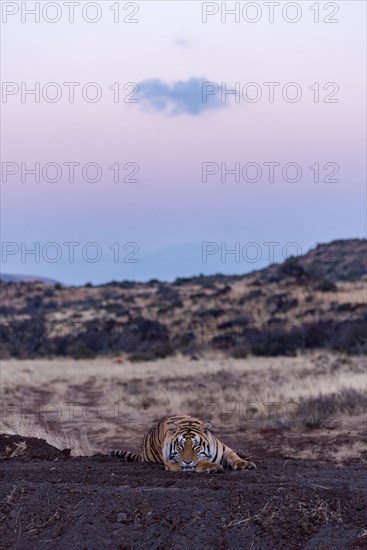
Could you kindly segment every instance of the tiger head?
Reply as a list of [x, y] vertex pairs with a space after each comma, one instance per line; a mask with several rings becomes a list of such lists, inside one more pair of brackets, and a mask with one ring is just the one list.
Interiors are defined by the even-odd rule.
[[181, 430], [172, 423], [168, 425], [168, 429], [171, 434], [170, 441], [168, 447], [169, 460], [175, 462], [180, 465], [183, 471], [193, 471], [197, 465], [201, 460], [210, 460], [211, 456], [210, 451], [210, 443], [208, 439], [208, 433], [210, 429], [210, 423], [203, 424], [201, 430], [194, 428], [186, 428]]

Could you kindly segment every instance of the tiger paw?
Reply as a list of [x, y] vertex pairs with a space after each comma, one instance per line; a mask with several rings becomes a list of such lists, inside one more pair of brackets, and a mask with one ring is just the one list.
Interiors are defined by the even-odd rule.
[[253, 469], [255, 469], [257, 468], [255, 464], [253, 462], [245, 460], [236, 460], [238, 461], [234, 461], [231, 465], [231, 468], [234, 470]]
[[223, 467], [221, 465], [214, 463], [206, 463], [204, 464], [199, 464], [195, 470], [198, 473], [217, 473], [223, 471]]
[[175, 463], [165, 463], [165, 469], [166, 471], [175, 472], [181, 472], [182, 470], [180, 465]]

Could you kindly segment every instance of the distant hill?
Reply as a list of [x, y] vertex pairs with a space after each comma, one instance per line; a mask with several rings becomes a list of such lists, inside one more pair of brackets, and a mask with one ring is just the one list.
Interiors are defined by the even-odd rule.
[[316, 248], [300, 258], [299, 264], [306, 268], [312, 265], [317, 266], [324, 276], [333, 281], [351, 281], [360, 279], [366, 277], [367, 269], [367, 239], [351, 239], [349, 240], [337, 240], [327, 244], [319, 244]]
[[0, 282], [12, 282], [16, 283], [21, 282], [40, 282], [46, 285], [53, 285], [59, 283], [59, 282], [53, 279], [45, 277], [39, 276], [26, 275], [10, 274], [4, 274], [0, 273]]
[[344, 240], [336, 240], [329, 243], [319, 243], [306, 254], [296, 257], [291, 257], [287, 260], [281, 263], [272, 264], [269, 266], [258, 271], [254, 271], [244, 275], [224, 275], [220, 274], [205, 276], [202, 275], [189, 278], [179, 278], [175, 281], [181, 284], [192, 283], [209, 284], [214, 281], [221, 282], [232, 282], [258, 276], [262, 281], [275, 280], [277, 277], [284, 276], [285, 272], [290, 265], [294, 266], [293, 273], [295, 274], [297, 270], [305, 274], [309, 274], [311, 278], [325, 278], [329, 281], [333, 282], [342, 281], [354, 281], [362, 279], [366, 279], [367, 269], [367, 239], [348, 239]]
[[[219, 273], [211, 275], [200, 275], [182, 278], [178, 277], [174, 283], [179, 285], [192, 284], [209, 285], [215, 282], [229, 283], [247, 278], [251, 278], [256, 274], [265, 281], [274, 278], [278, 272], [283, 274], [283, 266], [293, 264], [313, 276], [323, 277], [333, 282], [340, 281], [353, 281], [366, 278], [367, 268], [367, 239], [347, 239], [345, 240], [336, 240], [329, 243], [321, 243], [302, 256], [289, 258], [289, 260], [279, 264], [273, 264], [259, 271], [255, 271], [242, 275], [223, 275]], [[47, 285], [62, 284], [54, 279], [41, 276], [10, 274], [0, 274], [0, 282], [14, 282], [19, 283], [40, 282]], [[130, 281], [112, 281], [97, 286], [119, 285], [128, 288], [139, 288], [150, 283], [145, 283]], [[155, 279], [151, 283], [170, 284]], [[89, 287], [94, 285], [87, 283]]]
[[295, 258], [291, 258], [286, 262], [282, 264], [276, 264], [262, 270], [262, 275], [266, 278], [278, 272], [284, 272], [284, 265], [294, 265], [294, 270], [298, 269], [313, 276], [317, 276], [320, 278], [326, 278], [330, 281], [334, 282], [341, 281], [354, 281], [360, 279], [366, 278], [367, 268], [367, 239], [350, 239], [348, 240], [336, 240], [329, 243], [319, 244], [304, 255]]

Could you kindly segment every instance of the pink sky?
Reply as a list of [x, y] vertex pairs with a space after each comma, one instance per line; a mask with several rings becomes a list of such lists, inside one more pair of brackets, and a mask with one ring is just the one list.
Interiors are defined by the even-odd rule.
[[[313, 23], [312, 2], [302, 2], [301, 21], [290, 25], [279, 17], [271, 24], [264, 16], [257, 24], [225, 22], [215, 15], [203, 25], [200, 2], [140, 2], [137, 24], [114, 24], [108, 6], [114, 2], [103, 2], [101, 22], [89, 24], [77, 14], [74, 24], [68, 22], [64, 12], [60, 23], [21, 21], [18, 13], [2, 25], [2, 81], [28, 84], [58, 82], [64, 94], [58, 103], [36, 102], [29, 96], [24, 104], [19, 93], [2, 102], [2, 161], [28, 165], [71, 162], [100, 164], [103, 175], [98, 183], [83, 182], [80, 173], [76, 182], [68, 183], [65, 170], [59, 183], [20, 181], [19, 173], [1, 182], [3, 243], [41, 243], [74, 241], [99, 243], [104, 253], [100, 262], [92, 264], [79, 257], [72, 265], [65, 257], [54, 263], [14, 254], [3, 261], [2, 272], [35, 273], [74, 283], [107, 281], [115, 278], [166, 279], [203, 272], [244, 272], [268, 264], [266, 254], [256, 266], [230, 259], [223, 264], [217, 256], [207, 263], [202, 263], [202, 241], [233, 243], [298, 242], [304, 253], [312, 244], [337, 238], [360, 237], [365, 234], [365, 29], [365, 4], [361, 2], [339, 2], [338, 24]], [[228, 101], [223, 108], [205, 109], [195, 116], [185, 111], [175, 115], [155, 109], [152, 95], [136, 104], [114, 103], [110, 86], [115, 83], [159, 81], [167, 94], [179, 80], [188, 88], [183, 103], [190, 106], [188, 82], [203, 78], [232, 87], [256, 81], [265, 95], [256, 103]], [[208, 183], [201, 182], [202, 162], [241, 164], [255, 162], [299, 163], [304, 174], [299, 182], [290, 183], [279, 177], [271, 184], [264, 178], [256, 183], [209, 178]], [[139, 244], [139, 264], [113, 263], [108, 247], [114, 242]], [[113, 183], [110, 167], [114, 162], [139, 164], [139, 183]], [[332, 162], [339, 166], [338, 183], [313, 182], [309, 167], [317, 161], [321, 167]], [[322, 100], [334, 87], [322, 90], [326, 82], [338, 83], [337, 103], [314, 102], [310, 86], [319, 81]], [[98, 103], [89, 103], [81, 98], [79, 90], [87, 82], [98, 82], [104, 95]], [[297, 82], [302, 90], [302, 99], [296, 103], [286, 102], [278, 92], [287, 82]], [[74, 104], [67, 102], [65, 82], [80, 82]], [[265, 82], [278, 82], [274, 104], [267, 101]]]

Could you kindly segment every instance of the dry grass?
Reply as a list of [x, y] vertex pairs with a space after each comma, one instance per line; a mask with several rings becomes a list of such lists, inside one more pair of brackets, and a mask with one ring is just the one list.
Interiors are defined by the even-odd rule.
[[[350, 463], [351, 460], [358, 460], [360, 463], [367, 464], [367, 445], [366, 440], [363, 441], [352, 437], [349, 432], [343, 432], [339, 429], [335, 435], [347, 435], [346, 442], [336, 444], [332, 439], [329, 433], [321, 431], [319, 433], [320, 436], [318, 445], [309, 445], [303, 448], [297, 448], [286, 445], [283, 448], [285, 455], [289, 458], [308, 460], [320, 460], [334, 463], [341, 466]], [[365, 424], [361, 427], [361, 433], [363, 433]]]
[[[52, 361], [42, 360], [5, 360], [1, 365], [2, 398], [3, 404], [0, 431], [43, 438], [58, 448], [73, 448], [73, 454], [86, 454], [102, 451], [121, 443], [138, 448], [143, 434], [151, 423], [163, 415], [177, 412], [196, 415], [212, 421], [214, 429], [224, 432], [255, 432], [262, 428], [306, 429], [305, 420], [316, 419], [316, 428], [324, 427], [324, 414], [328, 418], [330, 402], [333, 404], [332, 421], [342, 429], [346, 417], [349, 421], [355, 416], [360, 423], [363, 412], [362, 390], [367, 386], [363, 357], [346, 357], [330, 354], [309, 353], [295, 357], [255, 358], [251, 357], [243, 360], [219, 359], [192, 361], [179, 357], [148, 363], [132, 363], [125, 361], [108, 359], [90, 360], [56, 359]], [[306, 410], [307, 416], [298, 414]]]
[[330, 450], [330, 457], [337, 463], [344, 463], [350, 459], [358, 457], [367, 456], [367, 444], [361, 441], [355, 441], [348, 444], [342, 444], [339, 448]]
[[305, 502], [290, 495], [285, 497], [274, 497], [268, 501], [262, 509], [257, 514], [253, 514], [249, 511], [245, 514], [239, 514], [232, 520], [228, 523], [227, 527], [247, 527], [248, 524], [257, 525], [268, 528], [272, 525], [276, 525], [283, 521], [290, 513], [296, 515], [300, 524], [307, 528], [310, 525], [316, 525], [335, 524], [342, 523], [342, 516], [340, 510], [340, 501], [333, 510], [329, 503], [319, 497], [316, 497]]
[[[362, 441], [352, 441], [349, 443], [341, 443], [338, 447], [325, 445], [323, 452], [323, 459], [334, 463], [340, 465], [347, 463], [352, 459], [359, 459], [361, 462], [366, 463], [367, 451], [367, 444]], [[314, 448], [310, 447], [310, 448], [300, 450], [296, 450], [288, 448], [287, 451], [288, 456], [300, 459], [311, 460], [319, 459], [320, 453]]]

